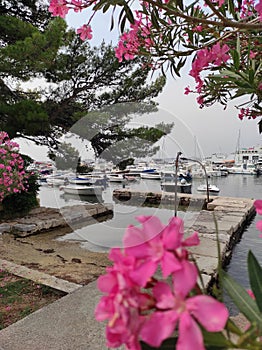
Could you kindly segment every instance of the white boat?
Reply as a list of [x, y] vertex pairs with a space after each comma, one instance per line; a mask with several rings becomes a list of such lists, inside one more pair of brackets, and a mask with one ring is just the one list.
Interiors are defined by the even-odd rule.
[[68, 180], [70, 184], [86, 185], [90, 185], [91, 183], [91, 179], [87, 177], [75, 177], [73, 178], [69, 178]]
[[115, 174], [108, 174], [107, 177], [109, 182], [121, 182], [119, 183], [126, 181], [125, 178], [124, 174], [117, 173]]
[[[208, 191], [211, 193], [219, 193], [220, 191], [220, 189], [215, 185], [213, 185], [209, 184], [208, 187]], [[202, 192], [207, 192], [207, 186], [208, 185], [205, 184], [201, 185], [197, 187], [197, 191]]]
[[50, 178], [46, 178], [46, 183], [50, 186], [58, 186], [58, 187], [62, 185], [64, 185], [65, 181], [66, 180], [62, 177], [48, 177]]
[[171, 192], [175, 193], [176, 189], [177, 191], [177, 193], [186, 193], [191, 194], [192, 183], [188, 182], [187, 181], [182, 179], [182, 180], [177, 181], [177, 183], [172, 181], [162, 182], [161, 184], [161, 188], [162, 190], [167, 192]]
[[98, 186], [90, 185], [92, 186], [82, 185], [73, 184], [69, 184], [64, 186], [63, 186], [59, 189], [61, 189], [65, 192], [64, 193], [81, 195], [84, 196], [102, 196], [103, 186]]
[[257, 173], [256, 168], [254, 164], [247, 164], [243, 163], [241, 164], [237, 164], [232, 167], [228, 168], [228, 173], [231, 174], [249, 175], [257, 175]]
[[73, 175], [70, 173], [57, 173], [55, 174], [47, 175], [45, 178], [45, 182], [50, 186], [59, 186], [64, 185], [68, 182], [68, 178]]
[[141, 171], [140, 176], [142, 179], [157, 180], [161, 180], [161, 173], [153, 171], [154, 172], [142, 172]]

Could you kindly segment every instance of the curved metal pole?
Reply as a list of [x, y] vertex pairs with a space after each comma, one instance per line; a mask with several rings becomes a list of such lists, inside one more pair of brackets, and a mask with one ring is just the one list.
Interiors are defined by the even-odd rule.
[[204, 171], [206, 181], [207, 195], [207, 203], [209, 203], [210, 202], [209, 191], [208, 176], [204, 165], [199, 161], [195, 159], [185, 158], [186, 157], [181, 157], [181, 160], [187, 160], [192, 161], [197, 163], [201, 166]]
[[177, 179], [178, 167], [179, 157], [182, 153], [183, 152], [178, 152], [176, 157], [175, 166], [175, 204], [174, 215], [176, 218], [177, 214]]

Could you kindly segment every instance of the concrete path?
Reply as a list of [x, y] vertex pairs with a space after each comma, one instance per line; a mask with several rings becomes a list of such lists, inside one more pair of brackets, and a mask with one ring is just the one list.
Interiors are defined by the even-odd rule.
[[[92, 282], [86, 286], [78, 288], [78, 285], [72, 287], [73, 292], [51, 304], [41, 309], [12, 325], [0, 331], [0, 350], [106, 350], [104, 332], [104, 325], [96, 321], [94, 317], [94, 310], [100, 298], [100, 295], [96, 287], [96, 282]], [[230, 255], [232, 248], [240, 235], [244, 224], [253, 216], [255, 212], [252, 199], [242, 199], [217, 197], [209, 206], [213, 211], [201, 211], [191, 227], [187, 228], [189, 232], [195, 230], [199, 231], [201, 245], [192, 249], [206, 285], [215, 274], [218, 254], [217, 252], [216, 229], [213, 219], [213, 212], [215, 213], [216, 218], [219, 231], [219, 237], [224, 261]]]
[[72, 293], [41, 309], [12, 325], [4, 329], [0, 333], [0, 349], [3, 350], [106, 350], [104, 332], [104, 325], [94, 320], [94, 312], [95, 306], [98, 302], [100, 297], [96, 287], [96, 283], [93, 282], [88, 285], [79, 289]]

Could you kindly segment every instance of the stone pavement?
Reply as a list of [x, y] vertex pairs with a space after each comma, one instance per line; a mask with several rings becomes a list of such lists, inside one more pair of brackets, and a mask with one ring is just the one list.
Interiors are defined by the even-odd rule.
[[[0, 350], [106, 350], [104, 332], [104, 325], [95, 321], [94, 314], [94, 310], [100, 298], [100, 295], [96, 287], [96, 281], [84, 286], [78, 288], [78, 285], [72, 287], [73, 292], [41, 309], [12, 325], [0, 331]], [[249, 199], [216, 197], [210, 205], [215, 214], [219, 231], [219, 238], [224, 261], [228, 258], [232, 251], [233, 246], [240, 236], [244, 226], [255, 212], [253, 204], [253, 200]], [[191, 227], [187, 227], [188, 231], [198, 230], [200, 235], [201, 245], [198, 247], [193, 247], [192, 249], [206, 286], [215, 274], [218, 255], [216, 237], [216, 228], [214, 223], [212, 211], [201, 211]], [[33, 277], [34, 273], [28, 274]], [[60, 280], [55, 283], [62, 283]]]

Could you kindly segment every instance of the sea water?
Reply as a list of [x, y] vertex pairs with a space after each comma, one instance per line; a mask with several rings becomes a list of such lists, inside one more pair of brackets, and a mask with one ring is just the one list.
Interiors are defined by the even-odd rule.
[[[114, 215], [110, 220], [99, 222], [81, 229], [75, 229], [72, 226], [73, 232], [61, 238], [69, 240], [79, 240], [83, 248], [95, 251], [108, 251], [110, 247], [121, 246], [122, 238], [126, 227], [131, 224], [136, 224], [136, 217], [140, 215], [156, 215], [166, 224], [169, 218], [174, 215], [174, 209], [161, 206], [157, 207], [144, 207], [143, 202], [136, 205], [124, 204], [113, 200], [113, 189], [122, 188], [122, 184], [111, 184], [104, 190], [101, 202], [114, 204]], [[247, 268], [247, 255], [250, 248], [258, 260], [262, 265], [262, 238], [259, 238], [259, 233], [256, 227], [256, 221], [262, 220], [262, 216], [256, 215], [247, 226], [244, 231], [241, 240], [236, 245], [233, 250], [232, 258], [228, 267], [228, 273], [246, 288], [249, 288], [249, 282]], [[219, 196], [262, 199], [262, 176], [259, 177], [250, 175], [230, 175], [226, 177], [217, 177], [209, 179], [209, 182], [220, 188]], [[45, 185], [40, 187], [39, 196], [41, 205], [58, 208], [80, 202], [78, 197], [69, 198], [64, 196], [63, 191]], [[154, 180], [141, 180], [127, 185], [132, 189], [151, 192], [161, 191], [160, 185], [160, 181]], [[195, 220], [197, 213], [192, 211], [180, 212], [179, 210], [178, 216], [182, 217], [186, 225], [190, 226]], [[192, 194], [197, 194], [197, 186], [203, 183], [203, 180], [197, 179], [193, 179]], [[85, 199], [90, 203], [90, 196]]]

